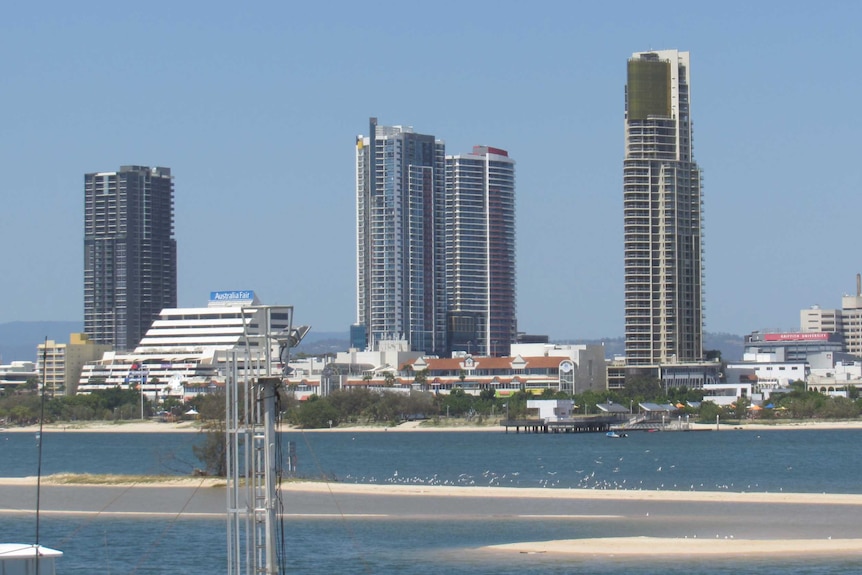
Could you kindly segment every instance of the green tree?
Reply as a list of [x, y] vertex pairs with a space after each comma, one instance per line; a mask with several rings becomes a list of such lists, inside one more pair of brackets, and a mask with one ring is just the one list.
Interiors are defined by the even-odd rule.
[[698, 422], [707, 424], [716, 423], [716, 416], [720, 417], [724, 415], [723, 409], [718, 405], [710, 401], [705, 401], [701, 403], [698, 415]]
[[461, 388], [453, 388], [449, 394], [439, 396], [440, 406], [440, 414], [444, 413], [450, 416], [458, 417], [469, 413], [474, 407], [474, 398], [468, 394]]
[[414, 378], [414, 382], [419, 385], [422, 390], [425, 390], [427, 387], [427, 370], [423, 369], [415, 372]]
[[201, 443], [192, 446], [193, 453], [198, 460], [203, 464], [203, 469], [206, 475], [221, 477], [226, 476], [226, 434], [224, 421], [208, 420], [202, 425], [201, 432], [203, 436]]
[[626, 380], [625, 387], [623, 391], [624, 396], [629, 399], [636, 399], [646, 401], [655, 400], [663, 395], [663, 390], [659, 379], [648, 377], [633, 377]]
[[597, 410], [595, 406], [600, 403], [607, 403], [608, 399], [614, 399], [606, 392], [601, 393], [593, 390], [587, 390], [575, 396], [575, 400], [579, 408], [579, 413], [590, 414], [594, 414]]
[[394, 374], [390, 371], [386, 371], [384, 374], [384, 385], [387, 387], [393, 387], [396, 379]]
[[202, 423], [200, 432], [203, 437], [201, 443], [192, 447], [195, 456], [203, 465], [204, 472], [208, 475], [222, 477], [226, 476], [226, 397], [223, 390], [212, 394], [198, 395], [190, 402], [198, 412]]
[[332, 426], [337, 426], [339, 422], [339, 416], [338, 412], [326, 398], [315, 395], [313, 395], [299, 405], [291, 415], [291, 420], [300, 427], [306, 429], [313, 429], [326, 428]]
[[860, 412], [859, 407], [856, 402], [848, 398], [840, 397], [828, 397], [821, 405], [815, 413], [816, 417], [832, 419], [849, 419], [858, 417]]
[[357, 422], [362, 414], [376, 401], [376, 394], [365, 387], [334, 390], [328, 397], [329, 402], [336, 410], [338, 414], [338, 420], [345, 422]]

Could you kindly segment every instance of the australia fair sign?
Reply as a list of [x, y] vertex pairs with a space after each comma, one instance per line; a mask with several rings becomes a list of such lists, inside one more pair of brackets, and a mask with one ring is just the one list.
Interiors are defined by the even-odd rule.
[[234, 290], [230, 291], [215, 291], [210, 293], [210, 304], [224, 305], [245, 304], [252, 304], [254, 299], [254, 292], [250, 290]]

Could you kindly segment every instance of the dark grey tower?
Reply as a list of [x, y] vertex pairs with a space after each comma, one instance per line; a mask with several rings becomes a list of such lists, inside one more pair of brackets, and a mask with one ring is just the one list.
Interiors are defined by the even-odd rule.
[[173, 225], [174, 221], [173, 184], [170, 169], [162, 167], [122, 166], [118, 172], [85, 173], [84, 289], [84, 317], [85, 331], [95, 343], [111, 344], [117, 352], [134, 349], [161, 309], [177, 307], [177, 256]]

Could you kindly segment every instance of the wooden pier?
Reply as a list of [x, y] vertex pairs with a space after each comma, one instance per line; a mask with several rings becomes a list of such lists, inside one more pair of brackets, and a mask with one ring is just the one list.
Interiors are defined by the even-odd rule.
[[621, 423], [618, 417], [592, 416], [574, 418], [565, 420], [548, 422], [542, 419], [501, 420], [501, 424], [509, 434], [509, 428], [514, 428], [514, 433], [520, 433], [523, 428], [523, 433], [596, 433], [609, 431], [612, 425], [617, 425]]

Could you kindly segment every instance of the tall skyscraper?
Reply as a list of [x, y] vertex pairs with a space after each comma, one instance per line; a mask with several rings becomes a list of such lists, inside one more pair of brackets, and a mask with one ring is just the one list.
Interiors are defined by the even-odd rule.
[[507, 355], [517, 335], [515, 273], [515, 163], [505, 150], [477, 145], [471, 154], [446, 156], [446, 238], [448, 313], [448, 351], [466, 351], [475, 355]]
[[695, 361], [703, 358], [703, 246], [701, 172], [693, 158], [690, 107], [690, 61], [688, 52], [665, 50], [635, 53], [628, 62], [626, 94], [624, 181], [625, 345], [627, 365], [642, 365]]
[[175, 308], [177, 304], [177, 257], [174, 233], [174, 215], [173, 184], [170, 169], [162, 167], [122, 166], [118, 172], [85, 173], [84, 300], [84, 329], [94, 343], [109, 344], [119, 351], [131, 350], [136, 347], [146, 331], [163, 308]]
[[445, 144], [430, 135], [417, 134], [408, 126], [377, 126], [377, 118], [370, 118], [369, 136], [358, 136], [356, 140], [357, 230], [357, 326], [364, 326], [368, 345], [372, 348], [377, 340], [406, 338], [412, 349], [439, 354], [445, 350], [446, 305], [445, 248]]

